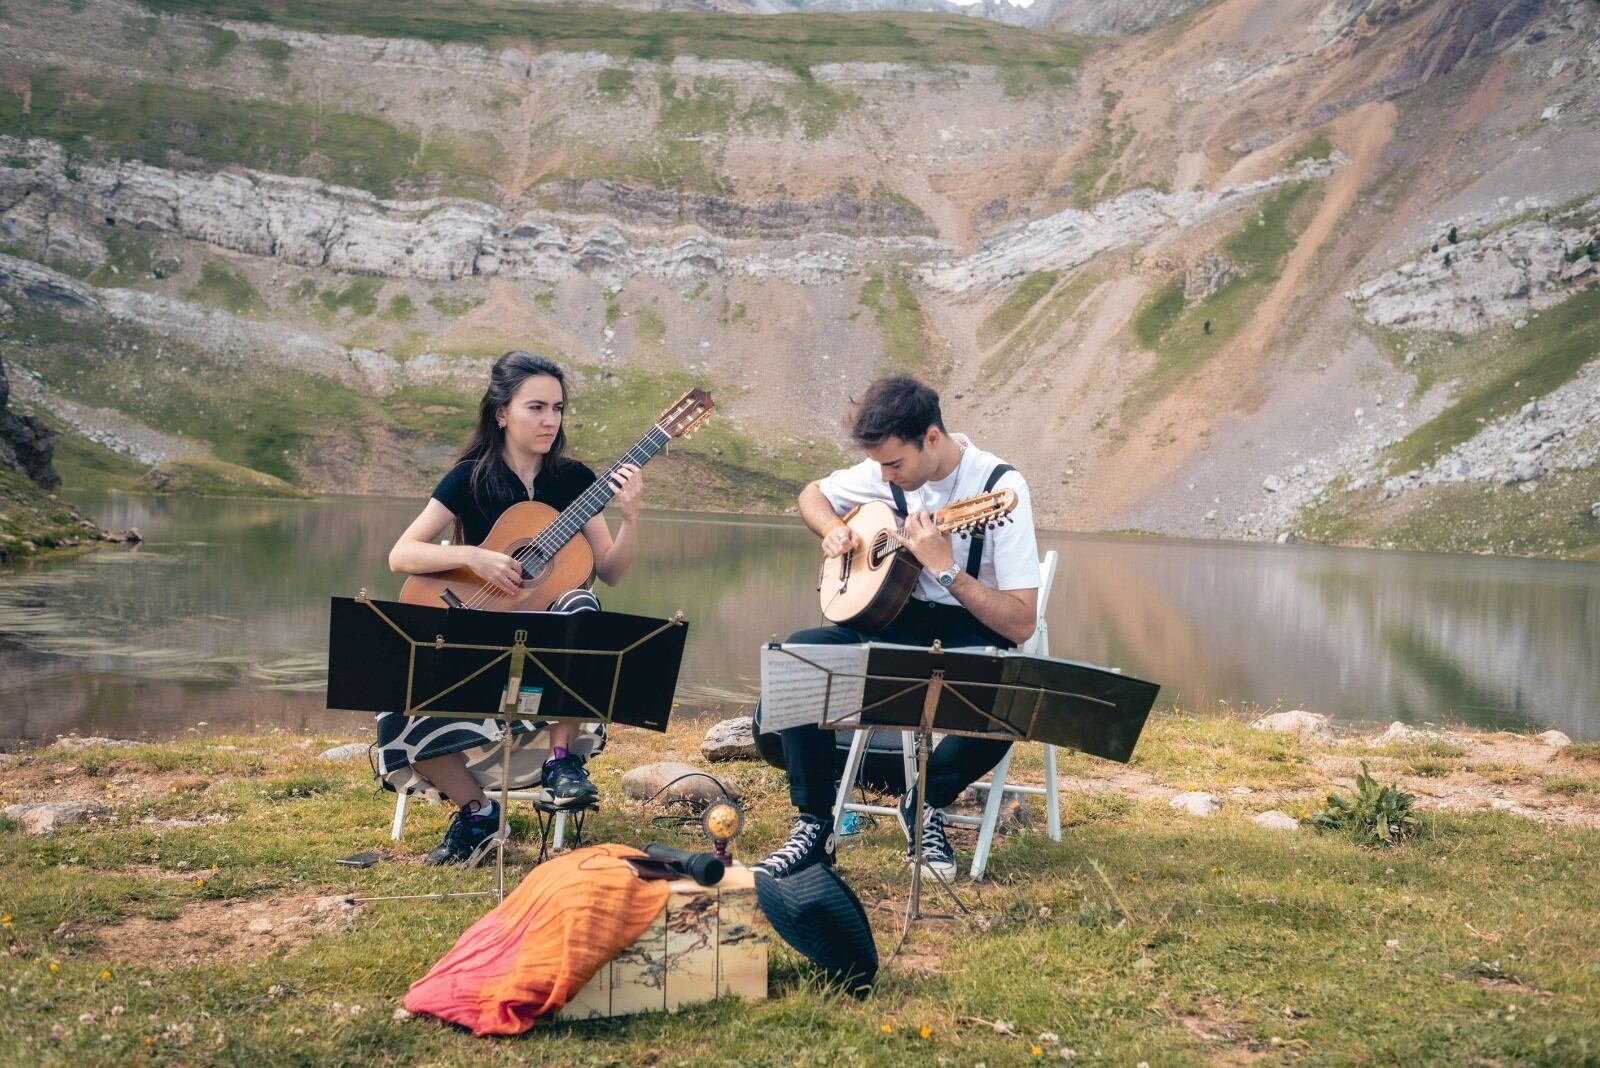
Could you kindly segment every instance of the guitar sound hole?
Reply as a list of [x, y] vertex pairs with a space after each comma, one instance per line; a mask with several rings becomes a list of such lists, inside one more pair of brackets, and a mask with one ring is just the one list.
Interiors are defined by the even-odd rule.
[[530, 541], [523, 541], [515, 544], [508, 549], [508, 554], [519, 560], [522, 564], [524, 575], [522, 581], [523, 586], [535, 585], [541, 580], [548, 568], [549, 562]]
[[874, 569], [881, 566], [884, 560], [890, 553], [890, 540], [887, 532], [880, 532], [871, 545], [869, 557], [869, 566]]

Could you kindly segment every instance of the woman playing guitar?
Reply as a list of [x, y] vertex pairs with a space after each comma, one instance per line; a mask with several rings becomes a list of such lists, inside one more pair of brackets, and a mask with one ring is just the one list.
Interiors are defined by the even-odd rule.
[[[428, 503], [390, 549], [390, 569], [411, 575], [466, 569], [480, 581], [463, 607], [499, 608], [521, 588], [524, 568], [517, 558], [481, 545], [501, 515], [514, 505], [531, 499], [563, 511], [597, 481], [593, 470], [565, 456], [564, 413], [568, 397], [564, 372], [548, 359], [520, 350], [506, 353], [493, 366], [474, 433], [456, 463], [435, 488]], [[499, 822], [495, 804], [485, 794], [475, 768], [498, 774], [498, 722], [382, 714], [378, 717], [377, 773], [390, 789], [444, 796], [461, 806], [442, 843], [429, 855], [428, 863], [477, 862], [495, 843]], [[575, 808], [591, 803], [597, 793], [584, 770], [585, 759], [602, 748], [605, 736], [581, 731], [576, 724], [520, 722], [514, 727], [511, 783], [542, 781], [548, 802]], [[603, 517], [596, 514], [581, 527], [599, 579], [614, 586], [627, 570], [637, 543], [643, 479], [637, 465], [625, 462], [610, 473], [612, 498], [620, 521], [614, 538]], [[581, 587], [556, 598], [549, 611], [599, 609], [598, 599]], [[461, 530], [453, 545], [436, 543], [455, 523]]]

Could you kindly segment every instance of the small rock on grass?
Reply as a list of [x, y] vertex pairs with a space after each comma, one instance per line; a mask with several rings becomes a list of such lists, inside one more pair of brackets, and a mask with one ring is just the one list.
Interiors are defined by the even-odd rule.
[[1393, 721], [1385, 732], [1369, 740], [1367, 744], [1375, 747], [1389, 744], [1432, 740], [1449, 739], [1449, 735], [1444, 732], [1423, 728], [1415, 728], [1399, 721]]
[[702, 755], [708, 760], [714, 762], [742, 759], [759, 759], [753, 732], [753, 718], [749, 716], [738, 716], [716, 723], [708, 730], [700, 747]]
[[1552, 729], [1539, 734], [1538, 738], [1551, 748], [1562, 749], [1572, 744], [1570, 737], [1563, 732]]
[[[633, 800], [663, 804], [669, 801], [681, 800], [708, 804], [723, 797], [723, 793], [710, 773], [703, 769], [679, 762], [659, 762], [634, 768], [623, 775], [621, 784], [625, 795]], [[737, 796], [737, 792], [731, 784], [724, 783], [728, 788], [728, 793]]]
[[1208, 817], [1216, 813], [1221, 808], [1221, 802], [1215, 795], [1205, 792], [1183, 792], [1171, 798], [1169, 803], [1173, 808], [1194, 816]]
[[1253, 817], [1253, 822], [1260, 826], [1271, 829], [1293, 831], [1298, 829], [1299, 821], [1293, 817], [1279, 810], [1269, 810]]
[[136, 741], [125, 739], [117, 739], [99, 736], [64, 736], [57, 738], [54, 744], [57, 748], [74, 751], [92, 748], [115, 747], [128, 747], [138, 745]]
[[1304, 740], [1318, 742], [1332, 742], [1334, 738], [1327, 716], [1302, 710], [1292, 710], [1269, 714], [1258, 719], [1250, 725], [1253, 729], [1295, 734]]
[[353, 742], [341, 745], [328, 749], [319, 754], [319, 759], [330, 761], [346, 760], [365, 755], [370, 747], [368, 743]]
[[32, 835], [48, 835], [65, 826], [84, 822], [111, 812], [110, 807], [100, 802], [85, 800], [68, 800], [64, 801], [13, 804], [5, 807], [3, 814], [7, 817], [16, 820], [25, 832]]

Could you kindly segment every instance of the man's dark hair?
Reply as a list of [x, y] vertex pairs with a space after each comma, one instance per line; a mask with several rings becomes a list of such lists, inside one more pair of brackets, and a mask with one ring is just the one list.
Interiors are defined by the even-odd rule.
[[935, 426], [945, 432], [938, 393], [910, 376], [899, 375], [879, 379], [871, 385], [856, 407], [851, 434], [856, 443], [865, 448], [875, 447], [890, 437], [897, 437], [921, 449], [927, 430]]

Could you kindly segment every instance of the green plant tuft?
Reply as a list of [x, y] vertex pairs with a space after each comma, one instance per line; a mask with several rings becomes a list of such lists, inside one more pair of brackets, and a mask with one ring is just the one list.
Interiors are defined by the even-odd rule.
[[1419, 821], [1414, 812], [1414, 795], [1399, 790], [1391, 785], [1381, 785], [1374, 779], [1363, 760], [1353, 796], [1350, 800], [1335, 794], [1328, 795], [1325, 806], [1312, 816], [1311, 824], [1320, 830], [1344, 833], [1360, 844], [1391, 845], [1415, 834], [1419, 828]]

